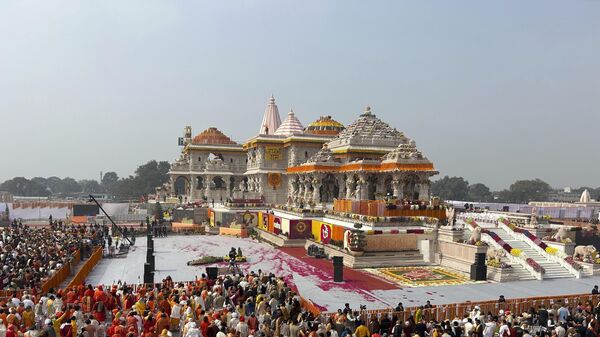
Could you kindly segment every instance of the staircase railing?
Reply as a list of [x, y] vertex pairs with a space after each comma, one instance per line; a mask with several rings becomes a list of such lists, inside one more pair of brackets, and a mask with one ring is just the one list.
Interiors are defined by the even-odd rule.
[[[537, 270], [521, 257], [512, 255], [512, 247], [507, 243], [501, 244], [494, 239], [492, 235], [498, 235], [482, 228], [482, 235], [481, 240], [496, 249], [503, 250], [507, 252], [506, 257], [512, 264], [516, 264], [520, 265], [533, 276], [536, 280], [543, 280], [544, 269], [539, 265]], [[465, 224], [468, 229], [472, 231], [474, 228], [479, 227], [477, 223], [473, 221], [458, 219]]]
[[498, 220], [498, 227], [504, 230], [511, 236], [516, 240], [522, 241], [528, 245], [542, 256], [543, 256], [549, 260], [558, 264], [567, 270], [567, 271], [578, 279], [582, 277], [582, 272], [569, 263], [565, 260], [566, 254], [565, 256], [559, 255], [564, 253], [557, 251], [555, 255], [549, 253], [544, 249], [535, 243], [536, 236], [528, 231], [524, 230], [519, 230], [522, 232], [518, 232], [509, 226], [505, 224], [502, 218]]

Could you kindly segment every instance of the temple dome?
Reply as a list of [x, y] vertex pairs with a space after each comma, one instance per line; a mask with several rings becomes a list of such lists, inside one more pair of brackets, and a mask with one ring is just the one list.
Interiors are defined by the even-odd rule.
[[200, 145], [204, 145], [208, 144], [213, 145], [232, 145], [237, 144], [215, 127], [210, 127], [194, 137], [192, 141], [192, 144]]
[[581, 197], [579, 202], [582, 203], [590, 203], [591, 201], [591, 197], [589, 192], [586, 188], [582, 193]]
[[309, 124], [304, 133], [316, 135], [325, 135], [334, 136], [339, 134], [344, 129], [344, 125], [336, 121], [330, 116], [321, 116], [319, 119]]
[[329, 144], [330, 148], [335, 148], [339, 146], [366, 146], [371, 147], [375, 146], [380, 147], [394, 148], [401, 144], [407, 144], [408, 140], [403, 133], [384, 122], [371, 112], [371, 109], [368, 105], [362, 115], [345, 129], [334, 139]]
[[289, 136], [295, 134], [300, 134], [304, 133], [304, 128], [298, 118], [297, 118], [292, 110], [289, 111], [287, 117], [277, 129], [274, 134], [277, 135]]
[[281, 124], [281, 121], [277, 105], [276, 105], [274, 96], [271, 95], [263, 116], [263, 119], [259, 131], [259, 135], [265, 135], [272, 134], [278, 129]]

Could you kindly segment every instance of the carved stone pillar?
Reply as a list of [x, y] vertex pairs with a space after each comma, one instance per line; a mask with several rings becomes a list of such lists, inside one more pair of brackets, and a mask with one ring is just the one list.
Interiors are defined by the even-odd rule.
[[258, 192], [260, 196], [263, 196], [264, 194], [264, 185], [263, 187], [264, 180], [261, 173], [257, 178]]
[[353, 193], [355, 190], [355, 184], [353, 180], [353, 177], [348, 177], [346, 180], [345, 184], [346, 188], [346, 199], [352, 199], [353, 195]]
[[304, 192], [304, 182], [305, 178], [304, 176], [300, 176], [297, 185], [297, 193], [294, 195], [294, 199], [297, 204], [301, 203], [303, 200]]
[[227, 197], [231, 197], [231, 184], [230, 177], [227, 177], [223, 180], [225, 180], [225, 185], [226, 191], [225, 196]]
[[312, 185], [312, 177], [308, 175], [304, 181], [304, 192], [303, 199], [305, 203], [309, 202], [310, 201], [312, 196], [311, 193], [310, 189]]
[[428, 180], [420, 182], [419, 199], [422, 201], [428, 201], [429, 199], [430, 184]]
[[211, 202], [213, 197], [211, 191], [210, 187], [211, 187], [213, 176], [209, 175], [206, 175], [205, 178], [205, 192], [204, 192], [208, 202]]
[[318, 204], [320, 201], [320, 188], [322, 184], [321, 180], [315, 177], [311, 183], [313, 188], [312, 199], [315, 204]]
[[359, 200], [367, 200], [368, 198], [368, 194], [366, 177], [362, 176], [360, 176], [358, 181], [356, 185], [356, 199]]
[[337, 197], [338, 199], [342, 199], [345, 197], [346, 193], [346, 183], [343, 175], [338, 175], [340, 176], [336, 176], [336, 180], [338, 185], [338, 193]]

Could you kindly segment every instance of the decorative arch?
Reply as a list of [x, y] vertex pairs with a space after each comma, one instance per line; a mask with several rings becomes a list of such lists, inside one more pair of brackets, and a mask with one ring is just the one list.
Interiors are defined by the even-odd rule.
[[189, 194], [190, 184], [188, 177], [184, 176], [178, 176], [175, 180], [174, 187], [175, 191], [174, 191], [176, 195], [187, 195]]

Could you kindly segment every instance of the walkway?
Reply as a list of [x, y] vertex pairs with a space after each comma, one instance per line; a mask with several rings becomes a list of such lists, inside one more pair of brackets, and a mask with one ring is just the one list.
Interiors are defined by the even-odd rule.
[[[501, 294], [508, 298], [512, 298], [578, 294], [590, 292], [594, 284], [600, 284], [600, 277], [591, 277], [580, 279], [561, 279], [538, 281], [523, 281], [508, 283], [490, 283], [432, 287], [402, 288], [390, 285], [374, 276], [369, 276], [374, 283], [370, 285], [360, 270], [346, 273], [348, 281], [340, 284], [332, 282], [331, 262], [304, 257], [299, 251], [286, 249], [280, 250], [267, 244], [245, 239], [220, 236], [193, 236], [189, 235], [155, 239], [156, 259], [157, 270], [154, 281], [159, 282], [169, 274], [175, 280], [191, 280], [205, 272], [205, 267], [187, 266], [187, 262], [203, 255], [225, 256], [231, 247], [241, 247], [243, 254], [249, 258], [249, 262], [239, 265], [245, 271], [262, 269], [283, 276], [289, 283], [297, 288], [302, 296], [312, 301], [321, 308], [329, 311], [343, 307], [344, 303], [350, 303], [354, 308], [364, 304], [370, 309], [381, 309], [388, 308], [402, 302], [407, 306], [423, 304], [428, 300], [435, 304], [446, 304], [468, 301], [496, 300]], [[143, 265], [146, 255], [146, 241], [141, 237], [126, 258], [103, 259], [88, 277], [88, 282], [95, 284], [109, 284], [119, 280], [137, 284], [143, 275]]]

